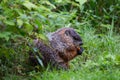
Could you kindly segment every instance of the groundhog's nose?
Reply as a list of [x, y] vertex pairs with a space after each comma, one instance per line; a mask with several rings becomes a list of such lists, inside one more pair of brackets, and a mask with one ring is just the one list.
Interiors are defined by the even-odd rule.
[[81, 55], [84, 50], [81, 46], [78, 50], [77, 48], [77, 54], [80, 55]]

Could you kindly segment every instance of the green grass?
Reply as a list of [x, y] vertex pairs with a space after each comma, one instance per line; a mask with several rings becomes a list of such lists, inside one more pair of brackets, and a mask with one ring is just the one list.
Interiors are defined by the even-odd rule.
[[60, 80], [120, 80], [120, 71], [117, 69], [109, 69], [105, 71], [97, 70], [99, 69], [89, 70], [88, 68], [84, 68], [82, 69], [76, 70], [62, 71], [64, 70], [58, 71], [47, 71], [43, 72], [35, 73], [29, 77], [24, 77], [13, 75], [5, 77], [5, 80], [57, 80], [55, 79]]
[[119, 56], [120, 50], [120, 38], [116, 33], [115, 35], [113, 31], [111, 35], [108, 35], [112, 32], [110, 30], [106, 31], [106, 34], [97, 34], [95, 29], [94, 28], [86, 27], [78, 29], [77, 30], [78, 34], [79, 32], [83, 40], [84, 44], [83, 46], [85, 50], [84, 49], [84, 53], [80, 56], [79, 56], [70, 62], [71, 68], [71, 69], [66, 71], [64, 70], [52, 70], [52, 71], [48, 69], [43, 71], [44, 72], [36, 72], [32, 71], [28, 73], [29, 74], [25, 76], [11, 75], [10, 74], [4, 77], [4, 80], [120, 80], [120, 54]]

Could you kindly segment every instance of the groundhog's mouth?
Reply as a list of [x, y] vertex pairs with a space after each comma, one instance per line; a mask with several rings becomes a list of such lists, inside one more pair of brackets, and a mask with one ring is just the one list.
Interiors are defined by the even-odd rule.
[[80, 55], [81, 55], [84, 50], [82, 47], [77, 47], [77, 54]]

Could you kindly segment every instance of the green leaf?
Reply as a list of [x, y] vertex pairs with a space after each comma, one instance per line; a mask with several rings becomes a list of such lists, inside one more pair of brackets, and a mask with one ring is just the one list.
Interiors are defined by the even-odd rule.
[[101, 24], [100, 26], [105, 28], [110, 29], [111, 25], [109, 24]]
[[46, 35], [42, 34], [39, 34], [38, 37], [43, 40], [46, 41], [48, 41], [48, 37], [47, 39]]
[[23, 21], [21, 19], [17, 19], [17, 24], [18, 26], [22, 26], [23, 25]]
[[120, 65], [120, 55], [116, 55], [115, 58], [116, 63]]
[[11, 33], [9, 32], [4, 32], [0, 33], [0, 38], [4, 38], [7, 42], [9, 40]]
[[46, 4], [49, 5], [55, 9], [56, 9], [56, 6], [52, 4], [48, 1], [45, 1]]
[[44, 67], [43, 63], [40, 57], [36, 55], [35, 55], [39, 63], [42, 67]]
[[11, 20], [4, 20], [4, 23], [11, 26], [15, 26], [15, 23]]
[[38, 7], [34, 4], [28, 1], [26, 1], [23, 3], [23, 7], [24, 5], [27, 9], [31, 10], [32, 9], [37, 9]]
[[35, 21], [35, 25], [37, 25], [38, 30], [41, 31], [42, 29], [42, 25], [40, 21], [41, 20], [36, 19]]
[[26, 22], [25, 24], [24, 22], [24, 29], [23, 30], [28, 33], [31, 33], [33, 31], [33, 27], [30, 23]]
[[86, 1], [87, 3], [87, 0], [74, 0], [80, 3], [79, 4], [82, 6]]

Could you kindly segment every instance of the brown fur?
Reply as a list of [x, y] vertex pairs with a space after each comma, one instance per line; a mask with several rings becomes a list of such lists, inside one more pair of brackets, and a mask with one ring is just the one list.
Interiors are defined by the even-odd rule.
[[58, 30], [57, 31], [52, 33], [49, 36], [48, 34], [49, 41], [49, 45], [44, 44], [44, 42], [38, 39], [34, 40], [34, 43], [35, 45], [39, 50], [42, 55], [42, 58], [41, 58], [45, 67], [46, 66], [49, 64], [52, 66], [54, 66], [58, 68], [58, 69], [62, 68], [64, 69], [68, 69], [69, 67], [69, 61], [76, 57], [77, 55], [82, 53], [83, 50], [82, 47], [79, 47], [82, 45], [82, 41], [79, 35], [75, 32], [73, 28], [62, 28]]

